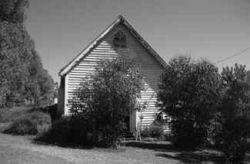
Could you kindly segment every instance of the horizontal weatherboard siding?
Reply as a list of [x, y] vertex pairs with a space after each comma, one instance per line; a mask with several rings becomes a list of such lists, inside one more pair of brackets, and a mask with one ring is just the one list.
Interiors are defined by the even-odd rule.
[[[135, 112], [135, 123], [134, 128], [142, 123], [142, 127], [152, 124], [156, 117], [158, 113], [158, 107], [156, 107], [159, 78], [163, 70], [163, 66], [151, 55], [149, 51], [145, 50], [145, 49], [135, 38], [123, 25], [118, 25], [114, 30], [109, 33], [98, 42], [81, 60], [77, 61], [73, 68], [70, 69], [67, 74], [65, 80], [66, 84], [65, 91], [65, 113], [69, 113], [69, 107], [68, 103], [70, 99], [72, 99], [75, 90], [77, 90], [82, 82], [89, 79], [89, 77], [95, 74], [96, 67], [100, 61], [105, 60], [112, 60], [120, 56], [125, 55], [135, 59], [139, 64], [143, 74], [145, 83], [144, 89], [141, 93], [140, 103], [146, 103], [146, 109], [140, 112]], [[112, 43], [113, 35], [118, 30], [122, 31], [126, 34], [127, 38], [127, 47], [119, 49], [114, 48]], [[143, 117], [142, 121], [140, 118], [141, 114]]]

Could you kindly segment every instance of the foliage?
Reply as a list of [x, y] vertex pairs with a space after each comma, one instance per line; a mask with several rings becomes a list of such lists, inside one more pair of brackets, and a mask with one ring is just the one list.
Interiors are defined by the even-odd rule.
[[141, 131], [141, 135], [142, 137], [146, 137], [159, 138], [163, 136], [163, 130], [161, 126], [153, 125], [150, 126], [145, 128]]
[[32, 107], [28, 106], [20, 106], [22, 107], [8, 108], [4, 108], [0, 109], [0, 122], [3, 123], [12, 122], [19, 118], [28, 113], [32, 110]]
[[144, 127], [143, 128], [140, 135], [143, 137], [157, 138], [158, 139], [162, 140], [162, 139], [164, 140], [166, 136], [164, 133], [164, 126], [168, 124], [167, 121], [168, 120], [163, 118], [165, 117], [163, 113], [164, 112], [159, 112], [161, 113], [157, 113], [156, 118], [152, 124], [148, 126]]
[[92, 76], [86, 81], [84, 81], [79, 89], [75, 91], [75, 96], [71, 102], [71, 110], [74, 114], [81, 115], [91, 119], [91, 121], [94, 126], [96, 137], [105, 145], [112, 145], [123, 132], [123, 131], [127, 129], [126, 118], [128, 118], [130, 112], [137, 109], [137, 103], [136, 98], [140, 97], [140, 92], [143, 86], [143, 82], [141, 73], [138, 67], [133, 60], [126, 57], [120, 57], [116, 59], [111, 61], [104, 61], [100, 62], [96, 69], [96, 74]]
[[4, 129], [4, 133], [11, 134], [20, 135], [31, 134], [31, 135], [33, 134], [37, 134], [38, 132], [36, 128], [35, 124], [33, 124], [31, 120], [25, 119], [19, 119], [15, 121], [10, 127], [5, 130]]
[[216, 131], [216, 135], [215, 139], [217, 147], [224, 152], [227, 160], [231, 162], [238, 162], [243, 159], [246, 151], [247, 137], [247, 133], [249, 129], [248, 122], [246, 115], [249, 110], [249, 102], [250, 98], [249, 91], [250, 87], [246, 80], [246, 73], [245, 66], [235, 64], [235, 67], [228, 67], [224, 68], [221, 74], [222, 76], [221, 101], [218, 109], [219, 117], [216, 121], [217, 121]]
[[239, 117], [237, 118], [232, 119], [228, 120], [225, 120], [221, 125], [220, 129], [217, 129], [216, 137], [215, 139], [216, 143], [216, 147], [220, 150], [225, 153], [225, 159], [230, 162], [236, 163], [244, 159], [245, 154], [247, 149], [247, 143], [246, 139], [247, 135], [246, 130], [250, 128], [247, 126], [246, 119], [242, 118], [243, 117]]
[[57, 104], [55, 104], [41, 108], [41, 112], [42, 111], [49, 114], [53, 123], [54, 119], [55, 120], [59, 119], [61, 117], [61, 113], [60, 115], [57, 110], [58, 106]]
[[4, 131], [5, 133], [17, 135], [34, 134], [41, 133], [47, 130], [51, 124], [51, 120], [49, 115], [41, 112], [35, 111], [36, 112], [27, 113], [23, 115], [14, 121], [11, 126]]
[[1, 0], [0, 3], [0, 21], [7, 21], [13, 23], [23, 23], [25, 19], [25, 16], [24, 12], [25, 8], [29, 5], [29, 1], [27, 0]]
[[70, 117], [64, 117], [55, 121], [49, 130], [37, 137], [36, 141], [40, 141], [48, 143], [61, 145], [64, 146], [90, 146], [94, 145], [96, 141], [94, 139], [92, 134], [93, 130], [93, 126], [89, 120], [83, 117], [79, 117], [75, 115], [76, 116]]
[[186, 57], [179, 57], [171, 60], [167, 66], [165, 71], [161, 79], [161, 83], [159, 86], [160, 90], [158, 94], [158, 100], [161, 105], [161, 110], [171, 117], [171, 130], [173, 134], [173, 141], [176, 146], [182, 147], [186, 149], [192, 149], [204, 143], [207, 137], [207, 129], [210, 125], [210, 120], [213, 116], [214, 108], [218, 102], [219, 92], [219, 76], [217, 68], [213, 65], [206, 61], [196, 62], [192, 62], [190, 58]]
[[1, 0], [0, 5], [0, 73], [0, 95], [1, 93], [0, 102], [0, 107], [12, 106], [21, 105], [28, 102], [29, 103], [38, 105], [41, 104], [47, 104], [51, 102], [53, 93], [53, 80], [47, 72], [43, 67], [39, 56], [35, 50], [34, 42], [26, 30], [23, 23], [25, 17], [24, 10], [28, 4], [28, 0]]

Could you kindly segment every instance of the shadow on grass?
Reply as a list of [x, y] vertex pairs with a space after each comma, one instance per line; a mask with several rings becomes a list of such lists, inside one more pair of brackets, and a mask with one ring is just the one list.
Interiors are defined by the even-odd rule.
[[96, 145], [94, 146], [81, 146], [74, 144], [66, 143], [68, 144], [56, 143], [50, 143], [42, 141], [36, 138], [35, 137], [32, 141], [33, 144], [48, 146], [58, 146], [64, 148], [76, 149], [93, 150], [97, 152], [115, 153], [117, 153], [125, 152], [127, 148], [123, 147], [114, 148], [112, 147], [104, 147]]
[[66, 148], [81, 149], [92, 149], [95, 147], [93, 146], [79, 146], [79, 144], [68, 143], [64, 143], [60, 142], [62, 143], [51, 142], [47, 142], [39, 138], [36, 137], [32, 139], [32, 143], [34, 144], [48, 146], [57, 146]]
[[169, 142], [163, 142], [159, 143], [151, 142], [129, 142], [125, 144], [127, 146], [140, 148], [144, 149], [148, 149], [156, 151], [171, 152], [181, 151], [182, 150], [177, 148]]
[[34, 144], [48, 146], [56, 146], [65, 148], [80, 149], [93, 149], [97, 151], [114, 152], [124, 152], [125, 150], [124, 146], [119, 146], [117, 147], [104, 145], [101, 143], [88, 143], [84, 142], [82, 143], [78, 142], [66, 141], [52, 141], [46, 138], [38, 136], [36, 136], [30, 141]]
[[184, 163], [201, 163], [208, 162], [219, 163], [223, 163], [223, 159], [222, 154], [217, 151], [211, 150], [199, 150], [193, 151], [189, 150], [185, 150], [177, 148], [169, 142], [156, 143], [140, 142], [130, 142], [125, 144], [127, 145], [125, 146], [135, 147], [145, 149], [153, 150], [159, 153], [154, 154], [158, 157], [161, 157], [170, 159], [174, 159], [180, 161]]
[[212, 162], [216, 164], [223, 163], [224, 161], [223, 157], [221, 155], [213, 153], [207, 152], [182, 152], [174, 155], [165, 153], [158, 153], [155, 155], [159, 157], [163, 157], [165, 158], [178, 160], [184, 163], [203, 163]]
[[[128, 142], [124, 145], [126, 146], [139, 148], [153, 150], [157, 152], [155, 155], [156, 157], [160, 157], [164, 158], [177, 160], [181, 162], [186, 164], [193, 163], [211, 163], [216, 164], [225, 163], [224, 160], [222, 153], [218, 151], [210, 149], [202, 149], [194, 151], [188, 151], [177, 148], [169, 142], [163, 142], [159, 143], [155, 142]], [[40, 145], [58, 146], [66, 148], [81, 149], [90, 149], [99, 152], [118, 153], [127, 151], [125, 147], [123, 147], [116, 149], [109, 147], [110, 148], [105, 148], [97, 146], [81, 146], [73, 144], [64, 144], [50, 143], [37, 140], [37, 138], [33, 138], [33, 143]], [[249, 148], [247, 153], [246, 153], [244, 162], [241, 164], [245, 164], [250, 162], [250, 150]]]

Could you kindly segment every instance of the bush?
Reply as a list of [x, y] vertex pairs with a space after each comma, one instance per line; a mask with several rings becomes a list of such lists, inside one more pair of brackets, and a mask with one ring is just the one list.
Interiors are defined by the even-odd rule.
[[224, 152], [226, 160], [231, 162], [236, 163], [244, 159], [244, 156], [246, 152], [247, 148], [247, 129], [249, 129], [246, 119], [242, 117], [238, 117], [238, 118], [227, 120], [223, 123], [221, 129], [219, 129], [216, 135], [215, 141], [217, 148], [223, 152]]
[[165, 71], [162, 76], [160, 85], [159, 86], [158, 100], [161, 107], [161, 111], [166, 113], [171, 118], [170, 122], [171, 126], [171, 131], [173, 135], [173, 140], [175, 145], [186, 149], [188, 148], [193, 149], [200, 145], [204, 143], [207, 137], [207, 128], [210, 124], [210, 120], [213, 116], [214, 111], [216, 106], [218, 102], [220, 82], [219, 80], [220, 78], [217, 68], [212, 64], [206, 61], [196, 62], [192, 62], [190, 58], [186, 57], [179, 57], [171, 60], [166, 67]]
[[35, 111], [37, 112], [28, 113], [24, 114], [14, 121], [10, 126], [10, 127], [5, 130], [4, 129], [4, 133], [18, 135], [32, 134], [36, 134], [41, 133], [49, 129], [49, 128], [51, 124], [51, 120], [49, 115], [41, 112], [39, 112]]
[[179, 120], [174, 122], [174, 126], [172, 126], [171, 131], [174, 135], [171, 138], [172, 141], [175, 146], [180, 147], [184, 149], [193, 149], [197, 147], [204, 143], [205, 138], [203, 137], [207, 135], [207, 133], [206, 128], [199, 128], [195, 127], [194, 129], [193, 125], [196, 124], [192, 121], [188, 120]]
[[20, 106], [22, 107], [8, 108], [1, 108], [0, 111], [0, 122], [12, 122], [19, 118], [28, 113], [32, 110], [32, 107], [30, 106]]
[[16, 120], [9, 128], [4, 131], [4, 133], [11, 134], [19, 135], [32, 134], [37, 134], [38, 132], [38, 131], [35, 124], [30, 120], [28, 119], [23, 118]]
[[95, 145], [95, 140], [93, 136], [93, 129], [91, 123], [89, 120], [83, 117], [74, 116], [72, 117], [64, 117], [55, 121], [52, 125], [50, 129], [46, 132], [37, 137], [36, 141], [40, 141], [52, 144], [55, 144], [63, 146], [91, 146]]
[[[104, 146], [115, 146], [118, 140], [124, 133], [127, 129], [128, 123], [125, 118], [129, 117], [129, 113], [133, 111], [138, 109], [137, 99], [140, 95], [140, 93], [143, 88], [143, 77], [139, 68], [137, 64], [132, 60], [126, 57], [121, 57], [111, 61], [109, 60], [100, 62], [96, 69], [96, 73], [88, 79], [83, 81], [79, 89], [74, 92], [75, 96], [70, 103], [71, 107], [71, 112], [84, 118], [88, 118], [95, 130], [93, 134], [99, 143]], [[83, 123], [82, 126], [86, 126]]]
[[141, 135], [142, 137], [146, 137], [159, 138], [163, 136], [163, 130], [161, 126], [154, 125], [150, 125], [152, 126], [147, 127], [142, 130]]
[[215, 137], [215, 141], [218, 148], [225, 154], [226, 160], [235, 163], [239, 163], [244, 157], [246, 150], [247, 138], [247, 134], [249, 130], [248, 121], [246, 117], [247, 112], [250, 108], [250, 88], [246, 81], [246, 73], [245, 66], [235, 64], [235, 67], [228, 68], [230, 67], [223, 68], [221, 75], [222, 82], [221, 97], [221, 101], [218, 108], [219, 118], [216, 123], [217, 123], [216, 133]]
[[55, 120], [59, 119], [61, 116], [61, 114], [58, 114], [57, 109], [57, 104], [55, 104], [53, 105], [48, 106], [38, 109], [41, 111], [47, 113], [49, 113], [51, 118], [52, 122]]

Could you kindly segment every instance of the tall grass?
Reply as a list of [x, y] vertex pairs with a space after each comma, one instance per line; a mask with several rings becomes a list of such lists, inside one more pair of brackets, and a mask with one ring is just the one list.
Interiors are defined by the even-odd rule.
[[0, 111], [0, 122], [3, 123], [12, 122], [16, 120], [26, 114], [30, 112], [33, 108], [32, 106], [20, 106], [22, 107], [6, 108], [1, 108]]
[[0, 122], [9, 122], [10, 126], [6, 128], [3, 132], [9, 134], [17, 135], [34, 134], [38, 134], [48, 130], [51, 124], [51, 119], [49, 114], [43, 112], [38, 110], [39, 109], [34, 109], [30, 107], [29, 108], [21, 107], [22, 108], [14, 109], [10, 109], [6, 110], [4, 114], [2, 114]]

